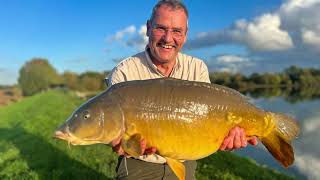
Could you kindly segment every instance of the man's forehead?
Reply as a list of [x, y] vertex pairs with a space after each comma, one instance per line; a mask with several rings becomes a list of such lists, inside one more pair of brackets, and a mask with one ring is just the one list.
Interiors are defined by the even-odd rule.
[[163, 5], [162, 5], [156, 10], [155, 15], [158, 16], [162, 14], [164, 12], [168, 12], [166, 11], [177, 13], [183, 13], [186, 17], [186, 14], [183, 8], [181, 7], [173, 7], [165, 4]]
[[[183, 9], [181, 8], [177, 9], [173, 9], [173, 8], [168, 6], [164, 9], [160, 9], [160, 8], [156, 11], [155, 16], [153, 20], [152, 24], [157, 25], [161, 25], [166, 26], [168, 22], [170, 25], [181, 26], [185, 26], [187, 22], [187, 18], [185, 13]], [[175, 14], [170, 14], [173, 13]], [[174, 22], [173, 24], [171, 23]]]

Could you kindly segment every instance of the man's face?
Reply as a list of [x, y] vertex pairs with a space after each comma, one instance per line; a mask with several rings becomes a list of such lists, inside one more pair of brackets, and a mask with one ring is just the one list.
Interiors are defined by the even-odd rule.
[[148, 21], [147, 26], [147, 35], [149, 38], [149, 43], [148, 43], [153, 61], [157, 61], [159, 63], [164, 63], [171, 62], [175, 61], [178, 53], [184, 44], [186, 40], [187, 24], [187, 17], [183, 9], [173, 9], [165, 5], [161, 5], [156, 12], [153, 21]]

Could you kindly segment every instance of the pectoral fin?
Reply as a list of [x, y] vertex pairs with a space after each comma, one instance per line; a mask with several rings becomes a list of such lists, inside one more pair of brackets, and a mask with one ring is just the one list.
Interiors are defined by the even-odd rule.
[[165, 158], [167, 162], [167, 163], [171, 169], [172, 169], [175, 174], [179, 179], [180, 180], [185, 180], [185, 168], [184, 164], [182, 164], [179, 160], [173, 159], [166, 157]]
[[140, 141], [141, 143], [142, 138], [140, 134], [135, 134], [135, 135], [128, 137], [130, 136], [124, 136], [124, 137], [121, 142], [121, 145], [125, 152], [132, 156], [137, 158], [138, 157], [143, 154], [141, 147]]

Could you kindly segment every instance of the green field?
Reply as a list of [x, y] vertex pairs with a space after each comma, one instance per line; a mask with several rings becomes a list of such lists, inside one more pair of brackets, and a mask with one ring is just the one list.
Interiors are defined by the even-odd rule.
[[[117, 160], [116, 154], [112, 152], [111, 147], [104, 145], [78, 146], [69, 146], [66, 142], [54, 139], [52, 137], [54, 131], [70, 114], [76, 107], [80, 105], [83, 101], [70, 92], [59, 90], [53, 90], [26, 98], [19, 102], [0, 108], [0, 179], [106, 179], [114, 179], [115, 175], [114, 171]], [[253, 160], [242, 158], [227, 152], [220, 152], [198, 161], [197, 175], [198, 179], [294, 179], [267, 168], [257, 165]]]

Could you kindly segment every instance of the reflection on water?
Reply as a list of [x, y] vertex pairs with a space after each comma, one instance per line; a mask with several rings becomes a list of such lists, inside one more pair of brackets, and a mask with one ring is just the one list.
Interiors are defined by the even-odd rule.
[[273, 167], [287, 174], [295, 175], [299, 179], [320, 179], [320, 99], [307, 100], [301, 101], [296, 101], [293, 103], [284, 97], [274, 97], [270, 98], [254, 98], [253, 101], [257, 106], [269, 111], [278, 112], [282, 112], [292, 116], [296, 118], [301, 128], [301, 132], [299, 138], [294, 141], [293, 145], [295, 153], [295, 160], [294, 165], [287, 169], [280, 166], [261, 144], [256, 148], [249, 147], [242, 150], [235, 152], [243, 156], [247, 156], [253, 158], [261, 164], [265, 164], [269, 166]]

